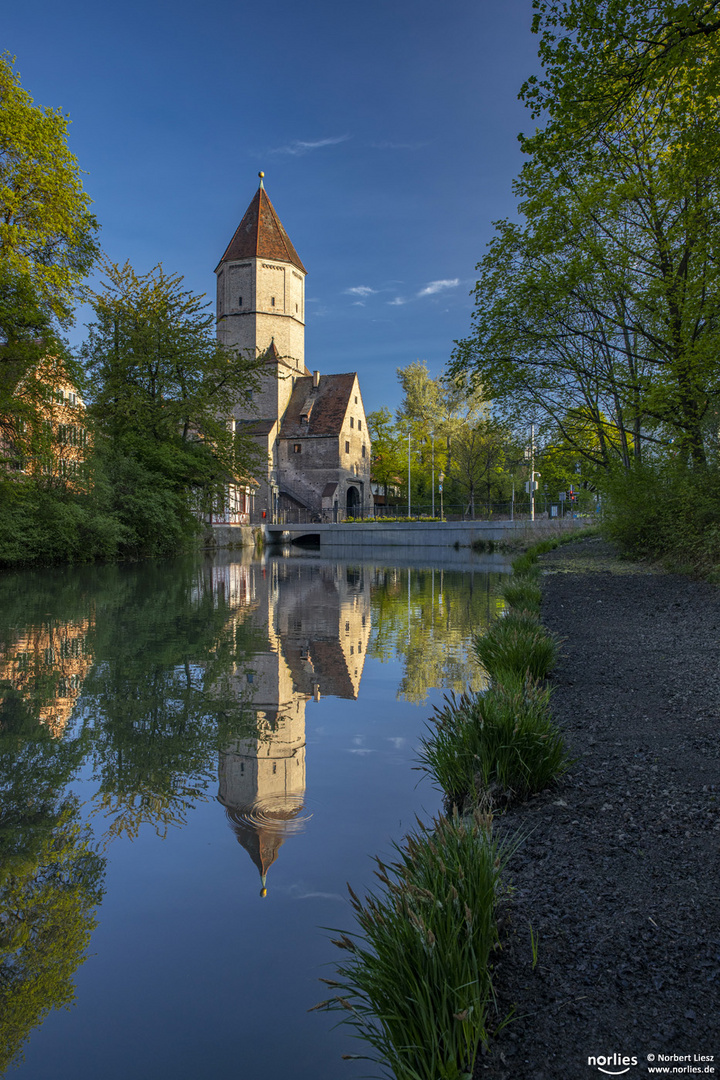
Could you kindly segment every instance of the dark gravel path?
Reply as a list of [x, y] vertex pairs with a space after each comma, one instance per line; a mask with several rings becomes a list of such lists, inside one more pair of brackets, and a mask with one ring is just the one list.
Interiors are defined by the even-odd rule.
[[[515, 1019], [494, 1038], [490, 1053], [477, 1058], [474, 1080], [577, 1080], [621, 1073], [631, 1079], [661, 1065], [675, 1070], [664, 1075], [720, 1075], [720, 588], [621, 562], [603, 540], [586, 540], [543, 556], [543, 622], [565, 639], [561, 663], [553, 676], [553, 711], [577, 764], [560, 786], [495, 820], [501, 832], [526, 836], [507, 873], [515, 892], [502, 914], [504, 946], [496, 961], [494, 978], [501, 1017], [515, 1004]], [[533, 969], [530, 926], [538, 943], [537, 964]], [[619, 1063], [613, 1055], [637, 1057], [637, 1064]], [[600, 1055], [611, 1060], [588, 1065], [588, 1057]], [[660, 1055], [674, 1055], [686, 1060], [663, 1061]]]

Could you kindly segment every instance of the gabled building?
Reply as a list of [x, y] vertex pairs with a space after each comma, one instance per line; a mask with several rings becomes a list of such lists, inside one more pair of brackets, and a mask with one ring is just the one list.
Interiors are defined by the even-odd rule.
[[305, 360], [305, 280], [307, 272], [267, 196], [261, 175], [260, 185], [216, 269], [217, 283], [217, 331], [219, 340], [230, 347], [264, 359], [266, 374], [249, 407], [239, 402], [229, 422], [248, 426], [262, 453], [263, 466], [255, 478], [257, 483], [252, 520], [332, 520], [369, 515], [373, 504], [370, 483], [370, 440], [357, 373], [329, 375], [308, 369]]

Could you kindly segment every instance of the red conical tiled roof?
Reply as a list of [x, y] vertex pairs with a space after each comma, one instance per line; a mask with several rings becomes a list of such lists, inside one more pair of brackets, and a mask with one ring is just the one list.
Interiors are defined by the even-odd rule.
[[234, 235], [221, 259], [220, 263], [258, 257], [291, 263], [304, 273], [306, 271], [293, 245], [283, 227], [263, 187], [259, 187]]

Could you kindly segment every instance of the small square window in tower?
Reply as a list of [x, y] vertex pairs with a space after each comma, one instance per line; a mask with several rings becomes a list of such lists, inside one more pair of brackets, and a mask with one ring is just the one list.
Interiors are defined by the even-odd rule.
[[275, 307], [275, 296], [271, 297], [271, 306], [274, 307]]
[[345, 453], [348, 454], [350, 453], [350, 445], [349, 441], [345, 441]]
[[240, 307], [240, 309], [243, 305], [243, 300], [242, 296], [239, 296], [238, 299], [238, 307]]
[[354, 426], [354, 418], [352, 417], [350, 417], [350, 427], [353, 428]]
[[300, 454], [302, 450], [302, 448], [301, 444], [300, 444], [295, 443], [293, 448], [293, 452], [296, 454]]

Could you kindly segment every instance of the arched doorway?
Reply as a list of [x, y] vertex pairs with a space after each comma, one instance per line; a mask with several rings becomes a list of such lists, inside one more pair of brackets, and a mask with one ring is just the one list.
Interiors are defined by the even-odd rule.
[[350, 486], [347, 491], [346, 512], [348, 517], [355, 517], [359, 516], [361, 504], [360, 495], [358, 488], [354, 486]]

